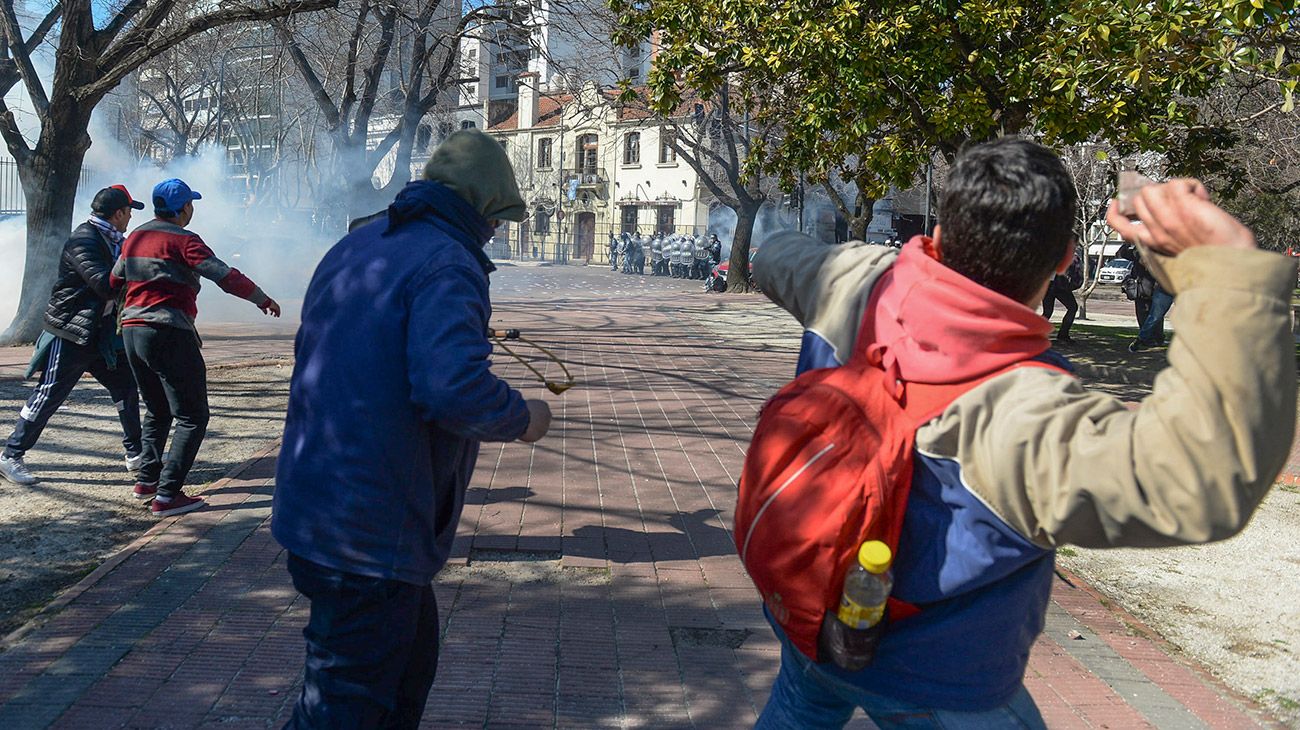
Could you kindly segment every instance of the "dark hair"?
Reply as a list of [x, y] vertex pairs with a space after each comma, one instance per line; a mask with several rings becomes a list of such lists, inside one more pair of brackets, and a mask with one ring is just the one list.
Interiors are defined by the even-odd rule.
[[1057, 267], [1072, 244], [1072, 232], [1077, 203], [1077, 193], [1068, 172], [1056, 154], [1044, 146], [1022, 138], [1006, 137], [972, 147], [960, 154], [950, 172], [942, 197], [939, 216], [943, 264], [981, 285], [1022, 303], [1032, 295]]

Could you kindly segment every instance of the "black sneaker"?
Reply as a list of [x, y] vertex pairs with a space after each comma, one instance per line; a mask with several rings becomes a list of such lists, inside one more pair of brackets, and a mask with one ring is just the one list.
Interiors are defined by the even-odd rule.
[[1134, 339], [1128, 346], [1127, 350], [1131, 353], [1135, 353], [1150, 349], [1151, 345], [1139, 339]]

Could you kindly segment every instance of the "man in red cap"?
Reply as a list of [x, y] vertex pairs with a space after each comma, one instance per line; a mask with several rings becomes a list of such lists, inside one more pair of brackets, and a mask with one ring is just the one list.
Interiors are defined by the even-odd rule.
[[120, 185], [102, 189], [93, 197], [91, 218], [75, 229], [63, 248], [56, 279], [44, 318], [44, 325], [28, 375], [41, 369], [42, 379], [22, 409], [16, 425], [0, 454], [0, 476], [20, 486], [32, 486], [40, 481], [25, 466], [23, 455], [34, 446], [50, 417], [60, 407], [85, 372], [89, 371], [109, 392], [117, 408], [124, 435], [125, 462], [128, 472], [138, 472], [142, 459], [141, 426], [138, 391], [116, 327], [116, 291], [110, 284], [110, 273], [119, 254], [133, 210], [143, 209], [143, 204], [133, 200], [125, 187]]

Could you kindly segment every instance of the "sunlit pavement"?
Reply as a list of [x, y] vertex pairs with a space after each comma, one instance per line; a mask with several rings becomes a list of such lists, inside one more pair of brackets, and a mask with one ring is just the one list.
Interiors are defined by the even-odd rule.
[[[778, 649], [733, 549], [731, 522], [737, 476], [758, 408], [793, 372], [799, 332], [763, 298], [705, 295], [697, 283], [629, 277], [593, 268], [505, 267], [494, 278], [495, 326], [519, 328], [567, 362], [579, 385], [551, 401], [557, 418], [550, 436], [538, 444], [484, 445], [449, 566], [436, 584], [444, 635], [438, 675], [423, 722], [429, 727], [750, 727], [763, 706], [778, 663]], [[210, 508], [161, 523], [75, 587], [10, 640], [0, 659], [0, 727], [172, 727], [279, 728], [297, 696], [307, 606], [290, 587], [285, 558], [268, 529], [276, 452], [273, 447], [206, 491]], [[1249, 727], [1268, 722], [1254, 707], [1170, 653], [1132, 618], [1115, 612], [1075, 579], [1063, 575], [1055, 586], [1046, 632], [1034, 648], [1026, 681], [1052, 728]], [[291, 356], [291, 325], [203, 325], [210, 364]], [[498, 356], [497, 370], [533, 397], [545, 393], [522, 365]], [[556, 364], [535, 361], [548, 377], [560, 377]]]

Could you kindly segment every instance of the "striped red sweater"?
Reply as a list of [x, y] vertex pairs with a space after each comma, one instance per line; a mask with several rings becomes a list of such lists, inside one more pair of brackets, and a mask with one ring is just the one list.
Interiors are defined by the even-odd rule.
[[127, 237], [111, 277], [112, 286], [126, 286], [122, 326], [145, 326], [159, 324], [192, 329], [197, 312], [196, 300], [201, 287], [200, 277], [212, 280], [225, 292], [245, 299], [259, 306], [265, 306], [269, 299], [256, 284], [240, 272], [221, 261], [197, 234], [167, 221], [155, 219], [137, 228]]

